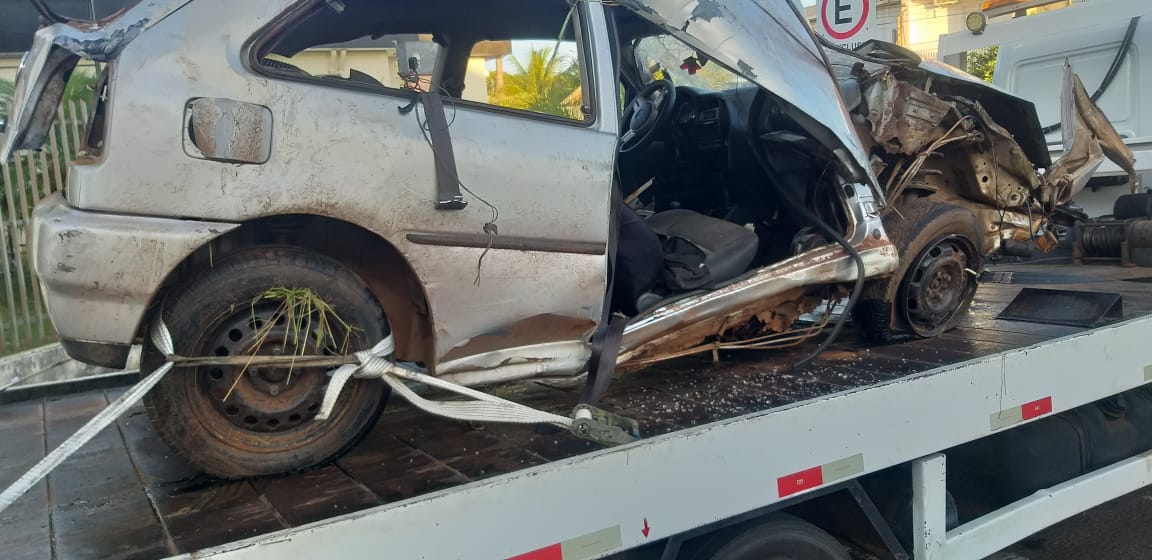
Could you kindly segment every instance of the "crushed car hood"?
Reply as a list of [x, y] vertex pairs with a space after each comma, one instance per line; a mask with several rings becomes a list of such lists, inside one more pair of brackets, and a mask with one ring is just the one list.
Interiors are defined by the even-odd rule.
[[845, 108], [837, 84], [828, 68], [824, 54], [802, 16], [789, 0], [620, 0], [618, 4], [659, 26], [667, 32], [765, 89], [826, 130], [848, 154], [839, 154], [842, 161], [848, 159], [857, 172], [875, 183], [866, 152]]

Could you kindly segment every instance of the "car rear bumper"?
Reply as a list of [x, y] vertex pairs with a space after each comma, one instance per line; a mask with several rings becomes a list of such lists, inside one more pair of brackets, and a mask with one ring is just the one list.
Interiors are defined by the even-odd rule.
[[33, 215], [33, 261], [50, 317], [70, 356], [81, 361], [107, 367], [123, 367], [124, 348], [133, 343], [148, 306], [170, 273], [191, 254], [206, 243], [236, 228], [237, 224], [207, 222], [86, 212], [69, 206], [58, 193], [43, 201]]

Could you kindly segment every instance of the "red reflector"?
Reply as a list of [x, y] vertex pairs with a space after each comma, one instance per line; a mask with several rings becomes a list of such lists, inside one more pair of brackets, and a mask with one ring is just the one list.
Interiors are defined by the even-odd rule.
[[506, 560], [563, 560], [562, 547], [560, 543], [553, 545], [530, 552], [512, 557]]
[[823, 478], [822, 467], [819, 466], [786, 476], [778, 479], [778, 493], [781, 498], [806, 490], [817, 487], [823, 484]]
[[1021, 415], [1023, 420], [1028, 420], [1051, 413], [1053, 409], [1052, 397], [1045, 398], [1022, 405], [1021, 410]]

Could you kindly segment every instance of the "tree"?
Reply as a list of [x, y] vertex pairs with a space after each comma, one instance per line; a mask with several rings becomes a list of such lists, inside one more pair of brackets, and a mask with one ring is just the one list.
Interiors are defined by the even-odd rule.
[[497, 81], [494, 73], [490, 73], [488, 81], [491, 103], [500, 106], [527, 110], [560, 116], [569, 116], [563, 103], [580, 85], [579, 67], [566, 57], [556, 56], [550, 48], [530, 49], [526, 63], [514, 57], [510, 57], [513, 72], [504, 76], [502, 88], [497, 88]]
[[990, 83], [993, 79], [998, 53], [998, 46], [988, 47], [988, 48], [971, 51], [967, 54], [967, 72]]

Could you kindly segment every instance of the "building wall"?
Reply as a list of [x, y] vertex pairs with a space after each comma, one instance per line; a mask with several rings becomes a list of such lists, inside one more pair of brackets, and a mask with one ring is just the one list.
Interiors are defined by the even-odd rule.
[[880, 3], [877, 7], [874, 24], [874, 38], [885, 41], [899, 44], [901, 41], [902, 2], [898, 0]]
[[304, 51], [286, 61], [313, 75], [329, 75], [347, 78], [351, 69], [366, 73], [384, 85], [390, 87], [400, 87], [401, 83], [398, 74], [398, 68], [395, 49], [318, 49]]
[[488, 70], [486, 59], [479, 57], [472, 57], [469, 61], [465, 78], [465, 88], [462, 96], [464, 100], [485, 103], [489, 103], [488, 80], [487, 82]]
[[[905, 18], [908, 35], [905, 45], [927, 59], [936, 59], [940, 35], [966, 30], [966, 18], [970, 13], [982, 11], [983, 0], [903, 0]], [[1073, 4], [1085, 2], [1091, 0], [1061, 0], [1048, 5], [1025, 9], [1025, 16], [1063, 8]], [[1014, 13], [993, 18], [992, 22], [1015, 17]]]
[[958, 0], [947, 2], [936, 0], [904, 0], [904, 11], [908, 32], [905, 46], [916, 52], [924, 59], [936, 59], [939, 36], [945, 34], [965, 29], [965, 19], [969, 13], [981, 11], [983, 0]]
[[0, 81], [14, 82], [19, 64], [23, 54], [18, 55], [0, 54]]
[[[936, 59], [938, 43], [940, 35], [966, 30], [965, 20], [969, 13], [981, 11], [984, 0], [873, 0], [876, 7], [870, 27], [872, 31], [860, 39], [873, 38], [895, 43], [913, 50], [926, 59]], [[813, 28], [820, 32], [819, 21], [820, 0], [808, 0], [805, 4], [814, 4], [805, 7], [805, 14]], [[1091, 0], [1065, 0], [1045, 6], [1027, 9], [1028, 14], [1063, 8], [1070, 4]], [[1013, 15], [1000, 16], [1007, 19]]]

